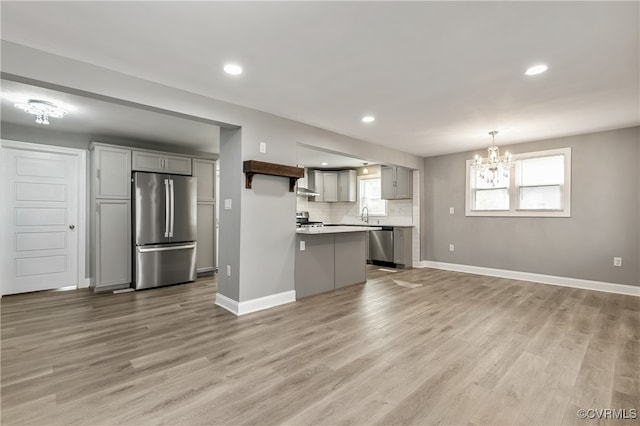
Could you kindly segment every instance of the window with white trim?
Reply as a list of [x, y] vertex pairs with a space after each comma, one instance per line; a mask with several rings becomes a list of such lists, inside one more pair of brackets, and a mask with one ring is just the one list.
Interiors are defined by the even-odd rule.
[[481, 176], [481, 171], [473, 167], [473, 160], [467, 160], [466, 197], [466, 216], [528, 216], [551, 217], [570, 217], [571, 167], [571, 147], [551, 150], [513, 155], [513, 168], [501, 174], [494, 183], [488, 183]]
[[387, 216], [387, 201], [381, 198], [381, 180], [379, 175], [369, 175], [367, 176], [358, 176], [358, 189], [359, 211], [360, 213], [365, 206], [367, 208], [369, 216]]

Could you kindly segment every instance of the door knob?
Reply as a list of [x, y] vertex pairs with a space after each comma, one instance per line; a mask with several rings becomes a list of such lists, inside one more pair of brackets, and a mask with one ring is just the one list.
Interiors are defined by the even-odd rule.
[[74, 230], [75, 229], [75, 225], [71, 224], [73, 225], [69, 225], [69, 229]]

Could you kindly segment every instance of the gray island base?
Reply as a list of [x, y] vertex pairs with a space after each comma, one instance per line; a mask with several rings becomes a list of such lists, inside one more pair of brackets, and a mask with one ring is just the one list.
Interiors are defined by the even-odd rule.
[[295, 283], [296, 299], [331, 291], [347, 286], [366, 282], [366, 232], [374, 228], [336, 227], [324, 227], [322, 228], [300, 229], [296, 233]]

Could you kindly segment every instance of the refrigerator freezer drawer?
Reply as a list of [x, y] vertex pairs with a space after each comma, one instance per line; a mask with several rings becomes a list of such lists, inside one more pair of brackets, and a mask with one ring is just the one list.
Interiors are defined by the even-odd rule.
[[196, 277], [196, 242], [173, 245], [163, 245], [137, 246], [136, 251], [134, 285], [136, 289], [145, 289], [180, 283], [195, 281]]

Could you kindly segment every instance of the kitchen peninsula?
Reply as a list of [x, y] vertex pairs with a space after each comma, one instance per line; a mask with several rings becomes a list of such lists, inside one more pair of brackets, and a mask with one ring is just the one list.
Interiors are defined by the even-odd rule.
[[366, 282], [366, 232], [381, 229], [380, 227], [362, 226], [327, 226], [323, 227], [298, 228], [296, 232], [295, 287], [297, 299], [334, 290], [351, 285]]

